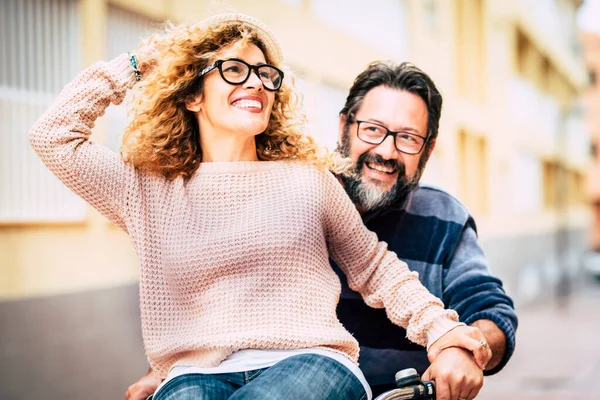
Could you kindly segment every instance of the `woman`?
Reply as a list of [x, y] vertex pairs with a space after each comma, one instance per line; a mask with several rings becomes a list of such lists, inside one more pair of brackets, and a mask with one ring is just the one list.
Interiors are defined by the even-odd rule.
[[[152, 37], [132, 56], [123, 55], [110, 62], [90, 66], [65, 88], [55, 103], [31, 130], [31, 143], [44, 162], [69, 187], [130, 234], [141, 264], [140, 289], [143, 337], [147, 355], [154, 372], [165, 381], [156, 394], [155, 400], [198, 398], [223, 399], [370, 399], [370, 390], [356, 364], [359, 345], [337, 320], [335, 312], [341, 286], [327, 259], [330, 255], [345, 271], [353, 289], [361, 292], [369, 305], [386, 308], [391, 320], [407, 328], [409, 339], [429, 347], [431, 359], [444, 348], [457, 345], [472, 351], [481, 367], [492, 357], [478, 331], [458, 324], [456, 313], [447, 309], [420, 284], [416, 276], [364, 227], [359, 215], [336, 178], [323, 167], [340, 168], [331, 156], [324, 156], [311, 139], [301, 134], [294, 125], [302, 122], [294, 103], [295, 94], [283, 82], [281, 51], [274, 37], [262, 23], [242, 15], [220, 15], [191, 26], [172, 27], [166, 34]], [[110, 103], [120, 103], [131, 86], [134, 90], [133, 119], [124, 136], [123, 158], [87, 140], [95, 121]]]

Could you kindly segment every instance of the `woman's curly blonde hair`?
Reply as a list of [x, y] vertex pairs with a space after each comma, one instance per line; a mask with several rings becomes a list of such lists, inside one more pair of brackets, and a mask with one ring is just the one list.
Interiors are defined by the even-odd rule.
[[[203, 90], [203, 80], [198, 75], [215, 57], [220, 50], [237, 42], [254, 44], [262, 50], [268, 63], [279, 67], [255, 31], [247, 25], [236, 21], [227, 21], [206, 28], [198, 24], [173, 26], [169, 24], [163, 33], [155, 34], [140, 45], [140, 49], [155, 48], [154, 61], [139, 60], [143, 78], [134, 88], [130, 108], [131, 122], [125, 130], [121, 152], [124, 159], [142, 171], [161, 175], [170, 180], [180, 177], [190, 178], [202, 160], [202, 153], [198, 123], [194, 114], [186, 108], [186, 103], [195, 99]], [[301, 129], [305, 124], [305, 117], [300, 108], [301, 99], [293, 87], [293, 77], [288, 73], [290, 77], [275, 94], [273, 107], [266, 130], [256, 137], [257, 158], [264, 161], [283, 160], [307, 161], [335, 172], [343, 172], [348, 169], [350, 163], [315, 143], [312, 137], [302, 133]]]

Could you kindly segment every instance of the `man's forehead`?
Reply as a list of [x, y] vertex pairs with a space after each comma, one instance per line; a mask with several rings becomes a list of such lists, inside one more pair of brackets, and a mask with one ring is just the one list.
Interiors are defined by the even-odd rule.
[[401, 106], [400, 108], [405, 108], [409, 106], [412, 108], [423, 108], [426, 112], [427, 107], [422, 98], [418, 95], [402, 89], [394, 88], [382, 85], [374, 88], [367, 92], [363, 99], [360, 109], [366, 108], [371, 109], [383, 109]]
[[418, 95], [399, 89], [384, 86], [380, 86], [370, 90], [365, 96], [360, 107], [356, 113], [356, 118], [360, 120], [368, 120], [386, 125], [389, 129], [396, 130], [409, 130], [424, 134], [427, 129], [427, 120], [428, 116], [426, 104]]

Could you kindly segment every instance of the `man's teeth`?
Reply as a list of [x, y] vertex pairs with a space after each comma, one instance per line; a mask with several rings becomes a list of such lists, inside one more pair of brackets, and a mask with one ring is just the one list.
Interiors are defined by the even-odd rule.
[[395, 172], [395, 169], [387, 167], [377, 164], [373, 164], [367, 163], [367, 166], [371, 169], [375, 170], [379, 172], [387, 173], [389, 174]]
[[256, 100], [243, 99], [235, 102], [234, 101], [234, 106], [240, 108], [255, 108], [262, 109], [262, 103]]

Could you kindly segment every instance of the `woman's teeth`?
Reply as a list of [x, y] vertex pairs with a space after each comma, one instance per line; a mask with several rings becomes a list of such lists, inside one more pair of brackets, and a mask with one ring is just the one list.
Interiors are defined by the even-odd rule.
[[237, 101], [233, 103], [234, 106], [238, 108], [255, 108], [262, 109], [262, 105], [259, 101], [253, 100], [243, 99]]

